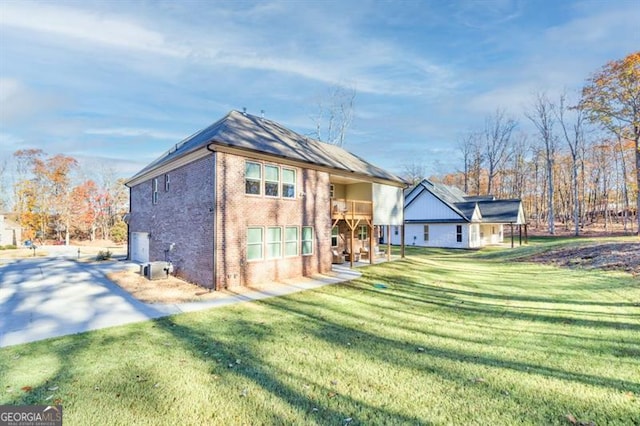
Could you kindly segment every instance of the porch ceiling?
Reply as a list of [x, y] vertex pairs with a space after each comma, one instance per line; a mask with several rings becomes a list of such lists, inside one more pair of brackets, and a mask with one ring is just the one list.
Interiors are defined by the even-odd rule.
[[370, 181], [348, 177], [346, 176], [336, 175], [332, 174], [331, 176], [330, 174], [330, 183], [339, 184], [344, 184], [365, 183], [370, 183]]

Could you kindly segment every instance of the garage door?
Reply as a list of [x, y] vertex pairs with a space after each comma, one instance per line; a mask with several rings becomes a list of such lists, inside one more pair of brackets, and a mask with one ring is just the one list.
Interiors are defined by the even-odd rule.
[[149, 262], [149, 232], [131, 232], [131, 260], [137, 262], [144, 263]]

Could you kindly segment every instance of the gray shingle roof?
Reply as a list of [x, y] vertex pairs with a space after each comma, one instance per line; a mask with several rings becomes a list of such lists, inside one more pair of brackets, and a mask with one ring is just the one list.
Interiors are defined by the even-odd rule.
[[[461, 216], [464, 221], [470, 222], [477, 204], [480, 211], [481, 222], [486, 223], [512, 223], [516, 224], [525, 223], [520, 220], [520, 215], [521, 199], [496, 200], [491, 196], [468, 196], [461, 190], [455, 187], [429, 181], [428, 179], [424, 179], [420, 184], [423, 188], [429, 191]], [[409, 202], [409, 204], [414, 200], [412, 199]]]
[[211, 144], [236, 148], [315, 165], [326, 167], [345, 172], [354, 172], [359, 174], [394, 182], [405, 184], [402, 179], [372, 164], [340, 147], [324, 143], [299, 134], [279, 124], [274, 121], [235, 111], [230, 111], [225, 117], [202, 130], [185, 139], [159, 158], [151, 163], [129, 180], [133, 180], [155, 169], [189, 153], [203, 148]]

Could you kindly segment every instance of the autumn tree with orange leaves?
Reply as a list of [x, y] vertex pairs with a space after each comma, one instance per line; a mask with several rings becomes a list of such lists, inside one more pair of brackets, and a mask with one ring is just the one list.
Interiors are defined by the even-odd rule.
[[640, 94], [640, 50], [627, 56], [620, 60], [610, 62], [605, 65], [588, 79], [582, 91], [582, 99], [579, 107], [586, 112], [589, 120], [605, 129], [613, 134], [621, 145], [626, 141], [632, 142], [635, 146], [636, 180], [636, 186], [635, 190], [637, 207], [636, 213], [637, 219], [637, 229], [640, 236]]

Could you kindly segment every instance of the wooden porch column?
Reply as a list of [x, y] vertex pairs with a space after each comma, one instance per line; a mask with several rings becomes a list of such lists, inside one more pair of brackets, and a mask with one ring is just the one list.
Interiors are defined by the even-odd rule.
[[353, 251], [354, 241], [354, 227], [350, 227], [350, 250], [349, 248], [350, 256], [350, 268], [353, 268], [354, 266], [354, 259], [355, 255]]
[[400, 228], [401, 234], [401, 258], [405, 258], [405, 234], [404, 223], [403, 223]]

